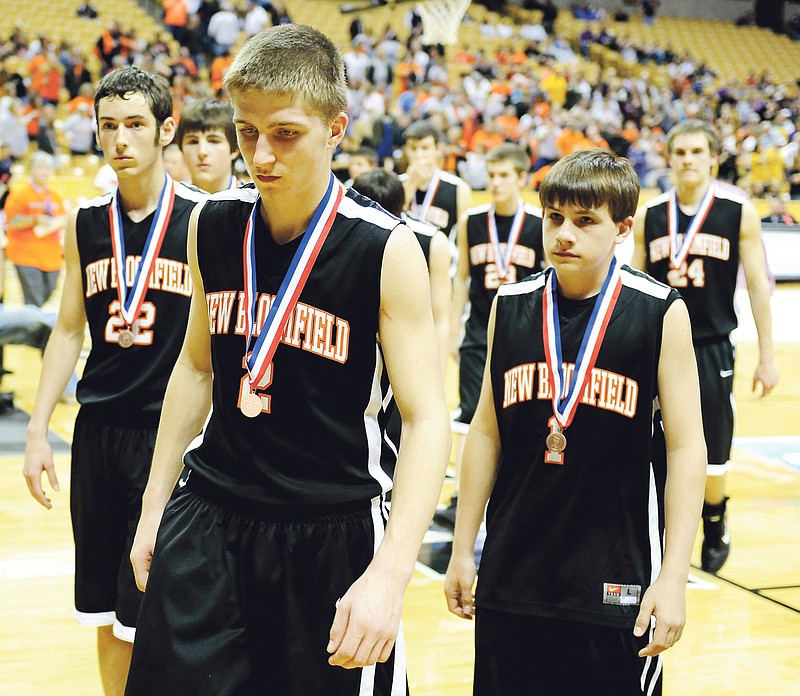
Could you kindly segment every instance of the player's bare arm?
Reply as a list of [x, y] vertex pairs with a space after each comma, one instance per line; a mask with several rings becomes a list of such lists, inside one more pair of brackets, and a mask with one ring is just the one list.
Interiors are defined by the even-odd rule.
[[437, 232], [431, 239], [429, 258], [429, 271], [432, 311], [439, 352], [442, 375], [446, 375], [450, 336], [452, 285], [449, 274], [450, 264], [450, 250], [447, 238], [442, 232]]
[[761, 384], [760, 396], [766, 396], [776, 387], [779, 378], [777, 370], [772, 333], [772, 317], [770, 303], [771, 288], [767, 272], [767, 266], [761, 234], [761, 223], [757, 212], [752, 203], [748, 202], [743, 205], [740, 232], [740, 258], [744, 270], [751, 307], [758, 335], [759, 355], [759, 362], [753, 377], [752, 389], [755, 393]]
[[661, 570], [657, 579], [645, 592], [634, 631], [635, 635], [643, 635], [650, 625], [650, 617], [655, 616], [656, 622], [654, 634], [648, 645], [639, 652], [640, 656], [656, 655], [672, 646], [681, 637], [686, 618], [685, 594], [691, 554], [699, 523], [706, 477], [706, 450], [702, 426], [699, 385], [688, 312], [683, 301], [677, 300], [669, 308], [664, 319], [662, 345], [659, 361], [658, 386], [667, 450], [667, 476], [665, 494], [665, 551]]
[[493, 303], [488, 326], [488, 349], [481, 390], [475, 414], [466, 437], [461, 469], [459, 500], [451, 559], [447, 571], [444, 590], [449, 611], [462, 618], [471, 619], [474, 614], [474, 586], [477, 572], [474, 556], [475, 543], [487, 503], [494, 485], [500, 456], [500, 439], [495, 410], [490, 369], [497, 299]]
[[197, 222], [202, 203], [193, 210], [189, 223], [188, 240], [188, 259], [193, 281], [193, 290], [185, 339], [182, 348], [166, 389], [151, 470], [143, 496], [142, 511], [131, 553], [131, 560], [139, 589], [145, 591], [157, 532], [164, 509], [178, 479], [182, 466], [182, 456], [187, 446], [202, 428], [210, 408], [212, 377], [209, 331], [205, 295], [197, 261]]
[[441, 489], [450, 448], [450, 427], [431, 311], [427, 272], [420, 247], [410, 230], [402, 225], [393, 232], [386, 246], [382, 267], [379, 333], [388, 372], [403, 424], [401, 442], [394, 483], [391, 516], [382, 542], [367, 570], [351, 587], [339, 603], [332, 627], [328, 650], [331, 664], [349, 668], [361, 667], [388, 659], [398, 632], [404, 590], [412, 576], [421, 542], [430, 522]]
[[84, 307], [80, 261], [77, 245], [76, 223], [77, 208], [69, 216], [65, 241], [65, 277], [57, 320], [45, 350], [35, 404], [27, 430], [25, 460], [23, 472], [29, 492], [43, 507], [51, 509], [52, 503], [43, 490], [41, 476], [45, 471], [52, 490], [59, 491], [59, 485], [54, 465], [52, 449], [47, 440], [47, 435], [50, 419], [57, 403], [75, 368], [83, 345], [86, 320]]

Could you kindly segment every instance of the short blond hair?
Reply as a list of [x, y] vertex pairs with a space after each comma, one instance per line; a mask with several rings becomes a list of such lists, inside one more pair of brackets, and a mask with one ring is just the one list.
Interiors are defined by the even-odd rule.
[[234, 100], [239, 92], [252, 91], [296, 96], [328, 122], [347, 110], [347, 97], [344, 65], [340, 52], [329, 38], [314, 28], [298, 24], [287, 24], [276, 26], [255, 35], [246, 42], [235, 58], [223, 81], [224, 86]]

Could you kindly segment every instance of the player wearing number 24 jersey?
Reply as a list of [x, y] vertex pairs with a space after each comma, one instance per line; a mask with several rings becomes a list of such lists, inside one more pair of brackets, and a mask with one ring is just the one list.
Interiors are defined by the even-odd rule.
[[733, 438], [734, 414], [732, 399], [734, 364], [734, 351], [730, 336], [737, 323], [734, 301], [739, 265], [743, 267], [759, 342], [759, 362], [753, 377], [753, 391], [760, 383], [763, 397], [773, 389], [778, 379], [773, 348], [769, 283], [758, 213], [741, 190], [715, 180], [711, 174], [719, 151], [719, 138], [712, 126], [700, 120], [688, 119], [671, 128], [667, 137], [667, 150], [677, 186], [638, 210], [634, 225], [636, 244], [632, 264], [677, 289], [688, 307], [699, 374], [704, 425], [709, 465], [703, 516], [704, 537], [700, 560], [703, 570], [717, 572], [728, 558], [730, 539], [727, 526], [727, 498], [725, 494], [725, 476]]

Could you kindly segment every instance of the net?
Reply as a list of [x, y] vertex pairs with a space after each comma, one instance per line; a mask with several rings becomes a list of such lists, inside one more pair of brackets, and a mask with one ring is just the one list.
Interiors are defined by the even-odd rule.
[[422, 39], [424, 44], [428, 45], [435, 44], [453, 44], [457, 42], [459, 28], [463, 17], [471, 0], [429, 0], [419, 4], [416, 9], [422, 20], [423, 30]]

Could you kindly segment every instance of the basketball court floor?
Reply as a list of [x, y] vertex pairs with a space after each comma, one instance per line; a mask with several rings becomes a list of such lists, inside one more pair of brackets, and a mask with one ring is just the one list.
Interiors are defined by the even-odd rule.
[[[669, 696], [752, 696], [761, 692], [773, 696], [796, 696], [800, 682], [800, 393], [800, 285], [778, 284], [773, 300], [778, 365], [781, 381], [773, 395], [759, 400], [750, 393], [750, 382], [757, 358], [756, 337], [745, 294], [740, 294], [742, 325], [736, 334], [738, 355], [736, 372], [737, 424], [733, 469], [729, 477], [732, 552], [729, 560], [717, 577], [699, 571], [699, 544], [688, 588], [688, 622], [682, 640], [665, 655], [665, 693]], [[69, 517], [69, 443], [77, 405], [58, 404], [51, 431], [61, 491], [51, 495], [55, 506], [48, 512], [30, 497], [21, 474], [24, 450], [24, 431], [33, 403], [41, 356], [31, 347], [5, 347], [5, 367], [14, 373], [3, 378], [2, 390], [15, 392], [16, 410], [0, 415], [0, 693], [12, 696], [91, 696], [102, 693], [95, 659], [95, 630], [77, 625], [72, 617], [73, 550]], [[406, 596], [404, 623], [410, 688], [412, 696], [466, 696], [471, 693], [473, 623], [451, 616], [445, 608], [442, 573], [448, 559], [450, 538], [445, 531], [430, 531]], [[452, 364], [448, 376], [448, 397], [454, 405], [456, 369]], [[453, 481], [447, 480], [440, 500], [449, 499]]]

